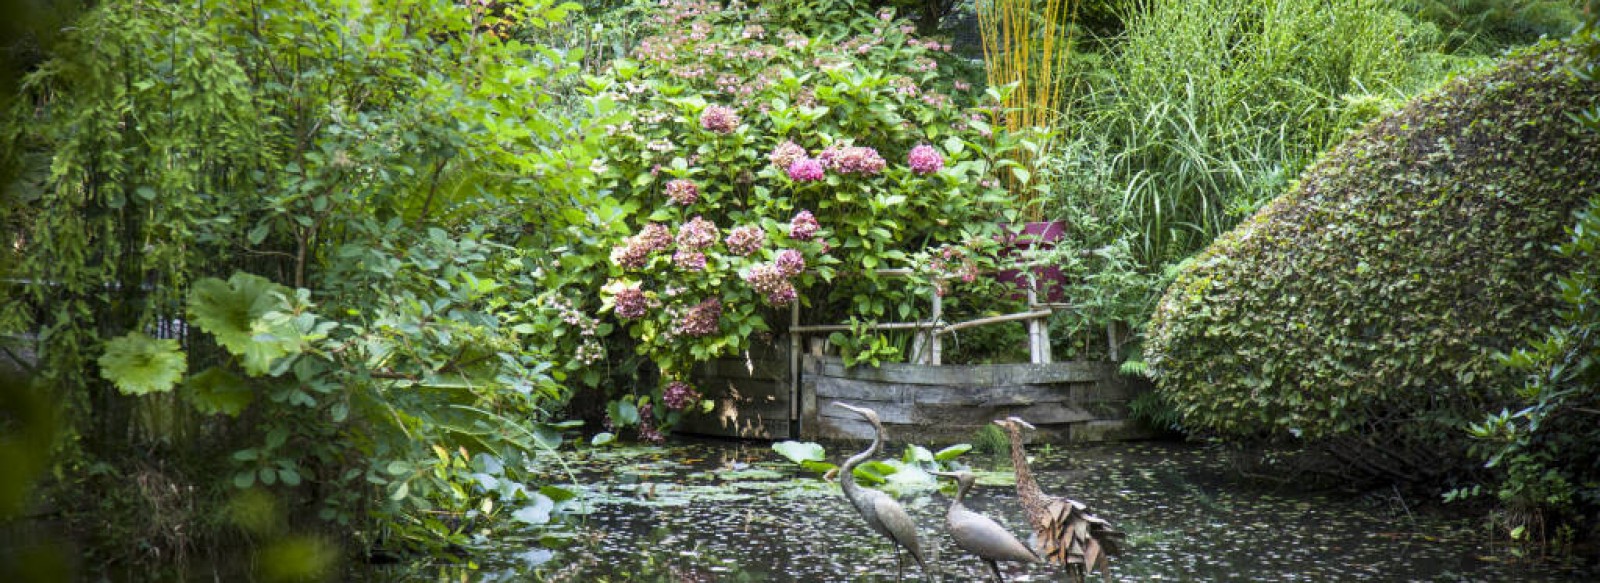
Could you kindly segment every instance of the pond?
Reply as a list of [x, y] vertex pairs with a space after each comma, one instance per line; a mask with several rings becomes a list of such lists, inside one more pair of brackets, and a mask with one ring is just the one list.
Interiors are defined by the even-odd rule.
[[[1035, 474], [1045, 492], [1079, 499], [1128, 534], [1127, 552], [1112, 563], [1118, 581], [1592, 581], [1599, 574], [1592, 565], [1519, 565], [1502, 549], [1489, 548], [1481, 519], [1446, 518], [1415, 510], [1418, 501], [1387, 495], [1350, 496], [1265, 490], [1231, 483], [1225, 451], [1189, 444], [1144, 441], [1138, 443], [1030, 448]], [[888, 543], [872, 534], [843, 499], [837, 486], [798, 468], [761, 442], [677, 441], [665, 446], [595, 449], [577, 454], [569, 467], [587, 487], [571, 523], [553, 536], [565, 544], [560, 550], [546, 550], [532, 540], [506, 540], [504, 551], [479, 561], [480, 571], [468, 572], [457, 566], [410, 566], [381, 569], [373, 578], [391, 581], [833, 581], [894, 581], [896, 563]], [[985, 581], [987, 567], [957, 548], [942, 528], [951, 488], [903, 495], [900, 499], [919, 524], [923, 547], [944, 581]], [[1026, 532], [1007, 460], [975, 451], [960, 458], [981, 477], [967, 505], [998, 520], [1020, 535]], [[1064, 580], [1053, 567], [1002, 565], [1009, 581]], [[834, 462], [861, 445], [838, 444], [828, 450]], [[906, 580], [926, 580], [915, 566], [909, 566]]]

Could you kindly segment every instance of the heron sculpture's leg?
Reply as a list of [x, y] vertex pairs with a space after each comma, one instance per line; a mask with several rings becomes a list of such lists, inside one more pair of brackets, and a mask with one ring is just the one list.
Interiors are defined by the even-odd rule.
[[998, 569], [997, 562], [993, 560], [985, 560], [992, 572], [997, 582], [1004, 583], [1005, 580], [1000, 570]]
[[891, 541], [891, 546], [895, 554], [897, 562], [897, 575], [896, 579], [897, 583], [901, 581], [903, 576], [903, 559], [899, 552], [899, 545], [895, 544]]

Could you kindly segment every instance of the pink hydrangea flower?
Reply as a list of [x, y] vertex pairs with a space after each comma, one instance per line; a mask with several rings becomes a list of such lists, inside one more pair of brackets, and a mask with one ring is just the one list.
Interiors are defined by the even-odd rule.
[[796, 182], [810, 182], [820, 180], [824, 178], [824, 168], [822, 162], [818, 160], [809, 158], [802, 158], [792, 163], [788, 168], [788, 175], [790, 179]]
[[924, 144], [913, 147], [908, 156], [908, 164], [914, 173], [921, 175], [936, 173], [944, 167], [944, 159], [935, 149], [928, 145]]
[[802, 210], [791, 220], [789, 237], [794, 240], [807, 241], [813, 239], [820, 226], [812, 213], [808, 210]]
[[734, 228], [724, 241], [730, 252], [740, 256], [748, 256], [760, 250], [765, 241], [766, 234], [762, 228], [751, 226]]
[[703, 252], [694, 250], [680, 249], [673, 254], [673, 263], [680, 268], [689, 271], [705, 271], [707, 263], [707, 257]]
[[776, 307], [782, 307], [788, 305], [797, 299], [798, 294], [796, 289], [791, 282], [785, 280], [779, 285], [777, 289], [767, 295], [766, 300], [769, 305]]
[[732, 133], [740, 123], [740, 119], [738, 115], [732, 108], [716, 105], [710, 105], [702, 113], [700, 121], [703, 128], [714, 133], [723, 134]]
[[806, 264], [803, 256], [799, 251], [792, 249], [784, 249], [778, 253], [774, 261], [777, 270], [780, 274], [790, 277], [797, 275], [804, 271]]
[[678, 327], [678, 332], [690, 336], [702, 337], [717, 333], [719, 326], [719, 322], [723, 307], [719, 298], [713, 297], [705, 300], [689, 309], [683, 320]]
[[668, 249], [674, 241], [669, 229], [660, 223], [649, 223], [634, 237], [634, 244], [644, 249], [648, 252], [662, 251]]
[[644, 266], [649, 257], [649, 250], [637, 245], [631, 239], [622, 245], [614, 247], [611, 252], [610, 258], [613, 263], [625, 269], [638, 269]]
[[792, 141], [785, 141], [774, 148], [768, 156], [769, 161], [774, 165], [780, 169], [789, 170], [793, 163], [808, 156], [805, 149]]
[[664, 405], [670, 410], [681, 411], [700, 399], [699, 393], [688, 383], [681, 381], [671, 381], [664, 391], [662, 400]]
[[691, 250], [700, 250], [711, 246], [718, 240], [719, 232], [715, 224], [698, 215], [680, 228], [676, 241], [680, 247]]
[[878, 174], [885, 168], [886, 163], [879, 153], [872, 147], [850, 146], [848, 147], [831, 147], [823, 151], [818, 158], [826, 167], [843, 174], [860, 174], [869, 176]]
[[758, 264], [750, 269], [744, 278], [753, 290], [764, 295], [768, 304], [781, 307], [791, 302], [797, 297], [797, 293], [791, 282], [784, 275], [776, 265], [770, 264]]
[[684, 179], [675, 179], [667, 183], [665, 187], [666, 194], [672, 202], [684, 206], [688, 206], [693, 204], [698, 200], [699, 194], [699, 190], [697, 185], [691, 181]]
[[625, 287], [618, 290], [614, 296], [615, 311], [618, 317], [625, 319], [632, 319], [644, 316], [647, 312], [648, 302], [643, 291], [637, 287]]

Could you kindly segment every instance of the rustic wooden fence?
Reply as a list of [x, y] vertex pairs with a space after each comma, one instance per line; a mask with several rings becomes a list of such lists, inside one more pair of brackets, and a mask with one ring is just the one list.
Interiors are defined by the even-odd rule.
[[[886, 363], [879, 367], [845, 367], [841, 359], [825, 355], [820, 335], [853, 329], [848, 324], [801, 325], [799, 301], [792, 306], [789, 333], [766, 343], [755, 342], [745, 355], [702, 363], [695, 371], [696, 383], [717, 406], [708, 414], [692, 415], [679, 426], [682, 432], [759, 439], [870, 439], [869, 427], [831, 404], [837, 400], [874, 407], [897, 438], [932, 443], [961, 441], [995, 418], [1017, 414], [1040, 428], [1039, 437], [1048, 441], [1104, 441], [1146, 437], [1150, 433], [1128, 419], [1128, 402], [1149, 385], [1118, 375], [1116, 362], [1051, 362], [1047, 320], [1056, 310], [1071, 309], [1069, 305], [1041, 302], [1030, 285], [1026, 311], [956, 323], [943, 323], [939, 296], [933, 293], [931, 315], [926, 321], [881, 323], [865, 327], [868, 331], [913, 330], [916, 334], [910, 363]], [[1031, 363], [990, 365], [942, 365], [942, 336], [968, 327], [1020, 321], [1027, 325]], [[909, 270], [878, 270], [878, 275], [906, 277]], [[1119, 339], [1115, 329], [1109, 331], [1113, 343]], [[810, 335], [809, 354], [801, 350]]]

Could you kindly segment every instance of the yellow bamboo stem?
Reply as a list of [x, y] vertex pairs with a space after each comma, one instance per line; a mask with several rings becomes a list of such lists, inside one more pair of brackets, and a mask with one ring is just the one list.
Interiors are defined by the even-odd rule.
[[[1028, 129], [1041, 129], [1042, 142], [1038, 153], [1047, 152], [1055, 140], [1054, 129], [1059, 118], [1065, 95], [1063, 83], [1071, 50], [1072, 29], [1062, 30], [1063, 22], [1076, 15], [1076, 0], [979, 0], [976, 7], [986, 67], [986, 77], [991, 86], [1015, 85], [1000, 105], [1000, 111], [991, 112], [991, 122], [1013, 133]], [[1037, 157], [1023, 148], [1010, 153], [1011, 159], [1028, 171], [1028, 181], [1017, 180], [1014, 174], [1008, 172], [1002, 178], [1010, 191], [1021, 201], [1030, 218], [1037, 221], [1042, 210], [1035, 202], [1031, 183], [1037, 175]], [[1041, 30], [1035, 31], [1033, 13], [1039, 1], [1043, 1]]]

